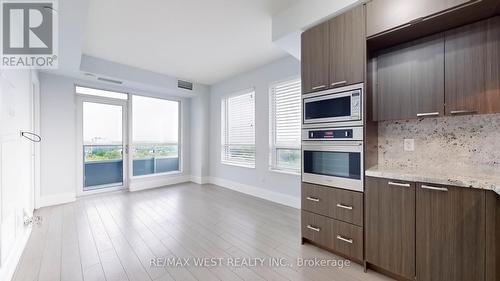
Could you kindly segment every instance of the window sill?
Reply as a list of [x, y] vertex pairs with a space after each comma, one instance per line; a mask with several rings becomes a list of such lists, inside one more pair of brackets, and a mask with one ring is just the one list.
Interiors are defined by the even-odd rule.
[[244, 168], [255, 169], [255, 165], [249, 165], [239, 164], [228, 162], [226, 162], [222, 161], [221, 164], [231, 166], [239, 167]]
[[300, 171], [286, 170], [275, 168], [271, 168], [273, 167], [269, 168], [269, 171], [278, 173], [292, 175], [296, 176], [300, 176], [301, 174], [301, 172]]

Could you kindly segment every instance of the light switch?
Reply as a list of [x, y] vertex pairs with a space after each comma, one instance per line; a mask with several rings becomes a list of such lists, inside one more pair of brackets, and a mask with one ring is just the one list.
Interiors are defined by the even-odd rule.
[[415, 147], [414, 146], [414, 139], [404, 139], [404, 151], [414, 151]]

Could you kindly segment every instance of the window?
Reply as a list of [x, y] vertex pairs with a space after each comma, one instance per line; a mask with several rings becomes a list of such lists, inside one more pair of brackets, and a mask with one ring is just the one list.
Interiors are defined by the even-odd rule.
[[225, 164], [245, 166], [246, 167], [255, 168], [255, 92], [251, 90], [239, 95], [230, 97], [222, 100], [221, 105], [221, 162]]
[[78, 86], [76, 86], [75, 89], [77, 94], [88, 95], [96, 96], [100, 97], [111, 98], [117, 99], [126, 100], [128, 99], [128, 95], [125, 93], [116, 92], [97, 89]]
[[275, 84], [270, 89], [270, 141], [270, 168], [273, 169], [294, 172], [300, 172], [301, 144], [301, 82], [299, 78], [294, 80]]
[[139, 96], [134, 95], [132, 98], [132, 144], [133, 166], [133, 176], [139, 176], [151, 174], [171, 172], [180, 170], [179, 143], [179, 114], [180, 102]]

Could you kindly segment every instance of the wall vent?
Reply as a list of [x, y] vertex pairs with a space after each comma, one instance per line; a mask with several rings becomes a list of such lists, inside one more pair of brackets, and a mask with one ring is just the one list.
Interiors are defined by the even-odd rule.
[[111, 79], [100, 77], [98, 77], [97, 80], [98, 80], [111, 83], [118, 84], [123, 84], [123, 82], [121, 81]]
[[178, 88], [186, 89], [189, 90], [193, 90], [193, 83], [181, 80], [178, 80]]

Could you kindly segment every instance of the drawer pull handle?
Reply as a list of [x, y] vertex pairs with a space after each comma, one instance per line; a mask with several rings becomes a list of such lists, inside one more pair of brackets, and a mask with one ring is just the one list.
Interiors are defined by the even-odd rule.
[[339, 208], [348, 209], [346, 210], [351, 210], [354, 208], [351, 206], [349, 206], [341, 204], [337, 204], [335, 205]]
[[435, 116], [439, 116], [439, 112], [432, 112], [428, 113], [419, 113], [418, 112], [417, 117], [422, 117]]
[[440, 191], [447, 192], [448, 190], [447, 188], [433, 187], [434, 186], [425, 185], [421, 185], [421, 188], [426, 189]]
[[321, 201], [320, 200], [319, 198], [311, 197], [307, 197], [306, 199], [310, 201], [317, 202]]
[[331, 83], [331, 86], [335, 86], [347, 84], [347, 81], [343, 80], [345, 81], [342, 81]]
[[335, 237], [339, 240], [352, 244], [353, 242], [353, 240], [351, 239], [345, 238], [340, 235], [337, 235], [337, 237]]
[[315, 227], [310, 225], [307, 225], [306, 227], [311, 230], [318, 232], [320, 232], [320, 228], [319, 227]]
[[326, 85], [320, 85], [318, 86], [312, 87], [312, 91], [313, 90], [321, 89], [326, 87]]
[[408, 183], [404, 183], [392, 182], [392, 181], [387, 183], [390, 185], [404, 187], [410, 187], [410, 184]]
[[449, 112], [453, 115], [462, 114], [470, 114], [478, 112], [475, 110], [456, 110], [454, 111]]

